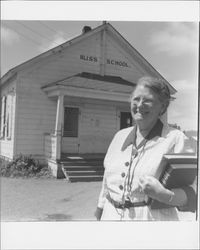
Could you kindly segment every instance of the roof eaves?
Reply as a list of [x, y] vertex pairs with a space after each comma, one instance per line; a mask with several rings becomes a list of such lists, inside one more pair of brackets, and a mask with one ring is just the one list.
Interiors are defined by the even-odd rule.
[[79, 75], [77, 74], [70, 76], [59, 80], [45, 85], [40, 88], [42, 89], [46, 89], [44, 88], [50, 87], [55, 85], [59, 85], [64, 81], [69, 80], [67, 79], [71, 79]]
[[4, 81], [1, 77], [0, 82], [0, 88], [4, 83], [9, 82], [14, 78], [17, 76], [17, 72], [9, 72], [11, 71], [7, 72], [7, 74], [5, 76]]

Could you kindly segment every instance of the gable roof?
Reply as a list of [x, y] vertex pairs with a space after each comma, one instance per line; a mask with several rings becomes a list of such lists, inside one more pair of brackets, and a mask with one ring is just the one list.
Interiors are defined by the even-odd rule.
[[129, 55], [134, 55], [141, 64], [153, 74], [153, 75], [163, 79], [166, 83], [170, 89], [170, 93], [173, 94], [176, 92], [175, 88], [150, 64], [129, 42], [111, 25], [112, 24], [107, 23], [103, 23], [103, 24], [93, 29], [70, 40], [45, 52], [9, 70], [1, 79], [1, 84], [3, 84], [8, 80], [15, 74], [21, 70], [25, 69], [25, 68], [38, 62], [39, 60], [44, 59], [49, 56], [53, 54], [57, 53], [71, 45], [77, 43], [82, 40], [87, 38], [103, 30], [104, 29], [109, 32], [120, 42], [124, 45], [123, 47], [131, 54]]

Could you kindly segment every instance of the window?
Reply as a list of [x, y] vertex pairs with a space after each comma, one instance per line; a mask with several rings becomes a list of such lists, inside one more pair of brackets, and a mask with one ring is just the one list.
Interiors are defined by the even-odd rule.
[[6, 128], [6, 121], [7, 105], [7, 97], [5, 96], [4, 95], [1, 99], [1, 112], [0, 116], [1, 120], [0, 125], [1, 126], [0, 129], [0, 138], [5, 138]]
[[64, 132], [63, 136], [66, 137], [78, 137], [78, 124], [79, 110], [78, 108], [66, 107], [65, 106], [64, 115]]
[[12, 119], [13, 101], [13, 96], [9, 94], [10, 95], [4, 96], [1, 99], [0, 116], [0, 138], [4, 138], [11, 139], [11, 133]]
[[12, 122], [12, 118], [13, 102], [13, 95], [9, 94], [7, 98], [7, 111], [6, 122], [6, 126], [7, 130], [6, 133], [7, 139], [11, 139], [11, 134]]

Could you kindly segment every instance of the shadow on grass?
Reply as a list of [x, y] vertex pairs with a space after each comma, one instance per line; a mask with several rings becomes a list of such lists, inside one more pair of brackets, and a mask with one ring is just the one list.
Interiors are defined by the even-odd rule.
[[71, 215], [61, 214], [46, 214], [48, 215], [44, 218], [40, 219], [42, 221], [65, 221], [72, 220], [72, 216]]

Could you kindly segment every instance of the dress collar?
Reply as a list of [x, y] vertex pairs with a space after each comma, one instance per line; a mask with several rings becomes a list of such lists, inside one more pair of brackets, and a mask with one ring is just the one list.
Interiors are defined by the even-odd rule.
[[[160, 120], [159, 118], [158, 120], [154, 126], [145, 138], [144, 140], [147, 141], [152, 139], [157, 136], [161, 137], [162, 134], [163, 124]], [[134, 143], [135, 145], [136, 133], [137, 126], [134, 126], [133, 128], [126, 138], [122, 146], [122, 151], [123, 151], [130, 145]], [[139, 146], [138, 149], [140, 146], [139, 144]]]

